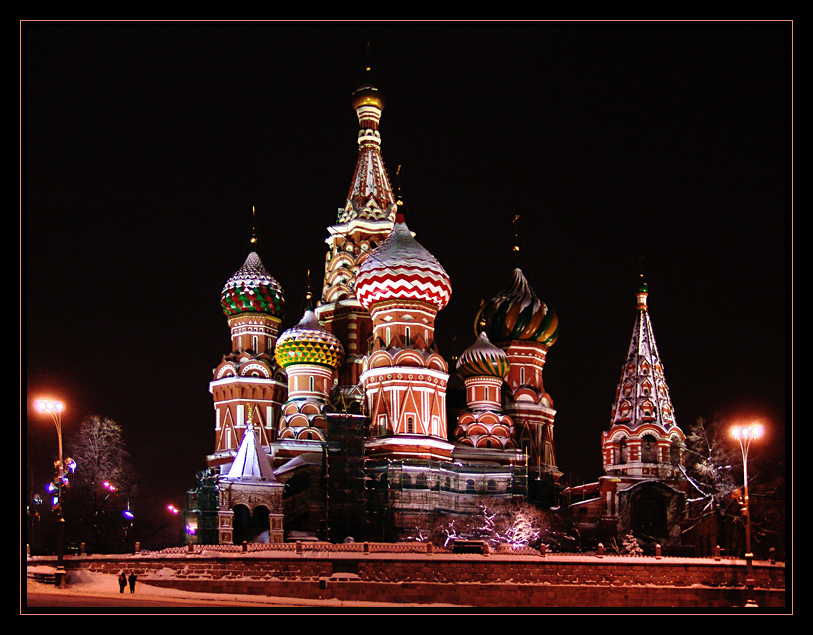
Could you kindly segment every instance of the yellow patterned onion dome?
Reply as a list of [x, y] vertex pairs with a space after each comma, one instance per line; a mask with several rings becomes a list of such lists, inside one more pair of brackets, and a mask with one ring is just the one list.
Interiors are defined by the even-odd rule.
[[275, 349], [275, 357], [278, 364], [284, 368], [294, 364], [314, 364], [336, 368], [341, 365], [344, 355], [344, 349], [339, 339], [320, 324], [314, 312], [308, 308], [299, 324], [283, 332], [277, 341]]
[[491, 343], [485, 331], [483, 331], [472, 345], [463, 352], [457, 363], [457, 369], [462, 377], [490, 377], [505, 378], [509, 369], [509, 365], [506, 353], [501, 349]]
[[357, 298], [367, 311], [376, 303], [391, 300], [416, 300], [432, 304], [440, 311], [447, 305], [451, 295], [451, 285], [449, 277], [444, 269], [433, 255], [415, 240], [405, 222], [402, 214], [398, 213], [391, 233], [377, 248], [373, 250], [360, 267], [356, 279], [355, 290]]
[[534, 293], [520, 269], [516, 268], [513, 273], [512, 283], [505, 291], [493, 298], [482, 306], [475, 320], [475, 332], [485, 331], [492, 342], [501, 343], [513, 340], [535, 341], [550, 347], [556, 342], [559, 330], [558, 318]]
[[246, 312], [265, 313], [282, 318], [284, 310], [284, 293], [282, 288], [265, 268], [257, 252], [251, 252], [242, 266], [226, 283], [221, 294], [221, 305], [224, 313], [228, 316]]

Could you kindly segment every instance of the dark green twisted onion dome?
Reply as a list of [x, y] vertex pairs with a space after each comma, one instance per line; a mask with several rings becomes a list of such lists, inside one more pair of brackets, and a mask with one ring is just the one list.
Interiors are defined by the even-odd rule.
[[549, 347], [555, 343], [559, 330], [558, 318], [534, 293], [520, 269], [516, 268], [513, 273], [512, 283], [507, 289], [484, 304], [479, 311], [475, 320], [475, 333], [486, 332], [490, 341], [498, 344], [514, 340], [534, 341]]
[[284, 306], [284, 292], [280, 285], [269, 273], [265, 268], [257, 252], [251, 252], [242, 266], [226, 283], [221, 293], [221, 305], [224, 312], [229, 317], [243, 312], [266, 313], [282, 319]]

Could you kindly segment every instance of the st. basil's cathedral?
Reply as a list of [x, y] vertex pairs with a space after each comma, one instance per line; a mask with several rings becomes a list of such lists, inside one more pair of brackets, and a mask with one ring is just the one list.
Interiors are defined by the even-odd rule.
[[[352, 104], [359, 118], [358, 157], [346, 202], [327, 231], [327, 250], [320, 299], [308, 290], [304, 312], [297, 325], [280, 333], [285, 305], [284, 290], [253, 248], [222, 289], [221, 304], [231, 336], [231, 348], [214, 370], [210, 388], [214, 403], [214, 448], [188, 497], [185, 515], [190, 541], [208, 544], [287, 541], [299, 539], [393, 541], [437, 521], [476, 513], [483, 497], [529, 502], [546, 510], [563, 504], [554, 440], [555, 404], [542, 383], [546, 357], [559, 335], [559, 319], [536, 294], [519, 266], [508, 276], [510, 284], [472, 314], [472, 342], [451, 368], [435, 343], [435, 319], [452, 297], [452, 282], [439, 260], [420, 244], [408, 227], [409, 210], [393, 189], [382, 157], [379, 124], [385, 102], [376, 86], [368, 80], [353, 93]], [[582, 531], [612, 531], [639, 528], [663, 533], [684, 507], [678, 466], [684, 437], [677, 425], [647, 310], [647, 287], [640, 281], [636, 324], [614, 403], [611, 423], [601, 440], [605, 476], [598, 483], [579, 488], [573, 516]], [[466, 400], [447, 399], [457, 386]]]

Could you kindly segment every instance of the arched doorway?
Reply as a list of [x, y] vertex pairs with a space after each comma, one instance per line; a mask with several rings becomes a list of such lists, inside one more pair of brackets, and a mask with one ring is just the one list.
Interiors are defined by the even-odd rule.
[[250, 543], [255, 542], [266, 543], [270, 542], [269, 533], [270, 528], [269, 513], [268, 507], [260, 506], [256, 507], [252, 513], [245, 505], [240, 504], [233, 507], [234, 517], [234, 544]]
[[652, 537], [659, 537], [667, 535], [667, 511], [668, 501], [661, 490], [655, 487], [642, 487], [634, 496], [631, 502], [631, 528], [636, 535]]

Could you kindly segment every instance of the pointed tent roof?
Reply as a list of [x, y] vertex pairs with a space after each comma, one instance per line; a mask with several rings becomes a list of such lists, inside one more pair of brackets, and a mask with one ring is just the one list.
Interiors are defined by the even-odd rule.
[[257, 434], [250, 417], [238, 451], [238, 452], [225, 478], [229, 480], [258, 480], [271, 481], [275, 480], [272, 468], [257, 438]]
[[379, 123], [384, 104], [381, 94], [372, 81], [370, 65], [365, 69], [365, 77], [361, 85], [353, 94], [353, 106], [356, 111], [360, 128], [358, 135], [359, 153], [353, 178], [347, 198], [345, 208], [339, 210], [339, 223], [346, 223], [356, 219], [367, 221], [393, 221], [395, 216], [395, 200], [380, 150], [381, 142]]
[[641, 277], [636, 289], [637, 305], [637, 313], [626, 361], [623, 366], [613, 410], [612, 425], [623, 425], [635, 428], [645, 423], [656, 424], [667, 430], [676, 425], [673, 409], [661, 359], [655, 339], [647, 304], [648, 286]]

